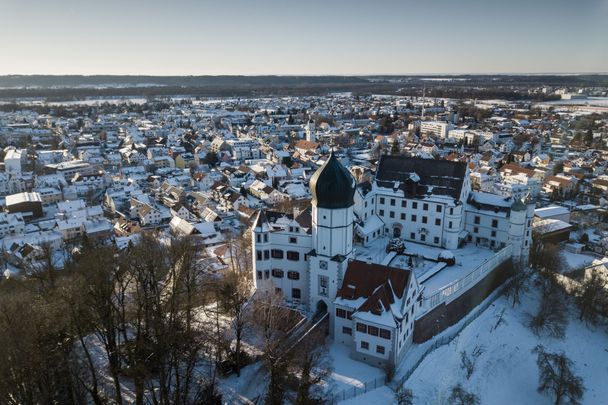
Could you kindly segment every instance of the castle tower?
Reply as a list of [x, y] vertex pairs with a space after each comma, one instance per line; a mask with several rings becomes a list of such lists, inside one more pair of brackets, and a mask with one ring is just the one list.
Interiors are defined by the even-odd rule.
[[327, 161], [311, 177], [310, 186], [312, 197], [312, 230], [313, 252], [310, 256], [310, 282], [309, 291], [311, 312], [324, 312], [333, 308], [333, 301], [342, 282], [343, 275], [348, 263], [348, 259], [353, 256], [353, 236], [355, 180], [350, 173], [338, 160], [332, 151]]
[[534, 205], [527, 205], [520, 200], [516, 200], [511, 207], [509, 222], [510, 222], [508, 234], [509, 240], [512, 246], [512, 256], [514, 261], [526, 266], [528, 262], [531, 245], [531, 222], [534, 211]]
[[268, 293], [273, 291], [273, 286], [271, 278], [271, 263], [268, 257], [264, 257], [271, 247], [269, 237], [271, 230], [265, 211], [260, 210], [252, 228], [252, 263], [254, 263], [253, 270], [254, 268], [253, 280], [256, 280], [256, 289], [264, 293]]
[[314, 142], [316, 141], [315, 130], [316, 132], [315, 123], [311, 120], [309, 120], [305, 128], [306, 136], [306, 140], [310, 142]]

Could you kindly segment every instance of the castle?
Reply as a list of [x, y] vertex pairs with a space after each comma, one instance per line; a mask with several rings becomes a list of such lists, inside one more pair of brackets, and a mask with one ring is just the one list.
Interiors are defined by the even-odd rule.
[[357, 185], [353, 177], [332, 152], [327, 160], [311, 177], [312, 208], [302, 212], [286, 213], [260, 210], [252, 228], [254, 275], [257, 293], [280, 292], [286, 301], [311, 314], [329, 313], [330, 332], [335, 340], [350, 347], [352, 357], [378, 365], [398, 362], [412, 343], [416, 323], [440, 306], [448, 304], [470, 290], [506, 261], [526, 265], [530, 249], [533, 206], [501, 196], [471, 191], [467, 163], [392, 156], [382, 156], [374, 180]]

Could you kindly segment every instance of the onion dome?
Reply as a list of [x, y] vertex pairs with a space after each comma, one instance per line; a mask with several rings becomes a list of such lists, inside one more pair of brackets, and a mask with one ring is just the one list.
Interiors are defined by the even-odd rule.
[[310, 182], [310, 188], [312, 195], [312, 203], [319, 208], [335, 209], [346, 208], [354, 205], [355, 181], [353, 177], [350, 173], [338, 160], [332, 151], [328, 159], [312, 176]]

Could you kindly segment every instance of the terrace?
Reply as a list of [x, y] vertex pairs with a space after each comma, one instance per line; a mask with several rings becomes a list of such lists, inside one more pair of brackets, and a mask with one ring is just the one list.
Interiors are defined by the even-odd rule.
[[[449, 302], [468, 290], [468, 285], [473, 285], [490, 271], [511, 256], [510, 246], [498, 251], [468, 243], [461, 248], [448, 251], [444, 249], [410, 242], [404, 242], [405, 250], [403, 254], [392, 252], [386, 253], [386, 247], [390, 238], [381, 238], [366, 247], [358, 247], [356, 253], [356, 259], [400, 268], [413, 270], [423, 290], [423, 303], [422, 310], [418, 315], [423, 315], [443, 302]], [[446, 259], [454, 257], [455, 264], [450, 266], [444, 261], [440, 261], [440, 256]]]

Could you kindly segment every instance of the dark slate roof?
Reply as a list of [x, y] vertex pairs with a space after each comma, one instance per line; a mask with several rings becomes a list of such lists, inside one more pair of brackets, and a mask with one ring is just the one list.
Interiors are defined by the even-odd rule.
[[308, 207], [298, 215], [295, 219], [302, 228], [306, 229], [308, 234], [312, 234], [312, 218], [311, 211], [310, 207]]
[[383, 155], [380, 161], [376, 177], [377, 186], [388, 188], [399, 188], [403, 190], [406, 196], [412, 198], [429, 194], [450, 196], [458, 200], [460, 196], [467, 166], [465, 162], [416, 158], [388, 155]]
[[355, 180], [348, 170], [341, 164], [332, 151], [329, 158], [312, 176], [310, 182], [310, 188], [312, 195], [312, 201], [319, 208], [337, 209], [351, 207], [354, 203]]
[[359, 189], [362, 195], [364, 196], [372, 190], [372, 184], [368, 181], [364, 181], [366, 182], [359, 183], [357, 186]]

